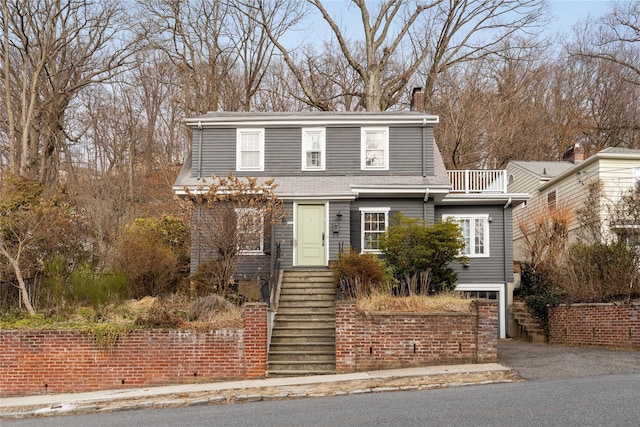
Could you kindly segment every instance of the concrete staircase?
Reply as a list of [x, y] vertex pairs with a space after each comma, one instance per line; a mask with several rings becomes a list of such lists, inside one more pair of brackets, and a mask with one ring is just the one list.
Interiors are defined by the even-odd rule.
[[533, 317], [525, 303], [521, 301], [514, 301], [513, 305], [510, 308], [509, 316], [510, 318], [510, 334], [512, 338], [538, 343], [545, 343], [546, 341], [544, 330], [537, 319]]
[[332, 272], [327, 269], [321, 270], [298, 270], [284, 271], [278, 308], [274, 321], [268, 357], [267, 375], [271, 377], [328, 374], [335, 373], [335, 286]]

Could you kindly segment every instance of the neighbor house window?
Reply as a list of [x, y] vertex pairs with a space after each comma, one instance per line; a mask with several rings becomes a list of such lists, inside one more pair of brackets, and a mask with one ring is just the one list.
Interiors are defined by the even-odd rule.
[[262, 254], [264, 249], [264, 221], [258, 210], [251, 208], [235, 208], [238, 244], [238, 248], [241, 254]]
[[489, 257], [489, 228], [488, 224], [489, 220], [489, 215], [448, 215], [443, 219], [450, 219], [456, 222], [460, 225], [465, 246], [462, 251], [462, 254], [471, 257]]
[[640, 167], [634, 167], [633, 170], [633, 184], [637, 186], [640, 181]]
[[547, 193], [547, 204], [549, 208], [549, 209], [553, 210], [557, 209], [557, 194], [555, 190], [554, 190]]
[[362, 128], [361, 133], [361, 169], [385, 170], [389, 170], [389, 130], [385, 127], [378, 127], [374, 128]]
[[361, 208], [361, 242], [362, 252], [380, 253], [379, 243], [378, 239], [382, 233], [384, 233], [388, 226], [389, 208]]
[[264, 140], [265, 134], [264, 129], [237, 129], [236, 162], [236, 170], [241, 171], [264, 171]]
[[302, 128], [302, 170], [307, 171], [317, 170], [321, 171], [325, 170], [325, 128]]

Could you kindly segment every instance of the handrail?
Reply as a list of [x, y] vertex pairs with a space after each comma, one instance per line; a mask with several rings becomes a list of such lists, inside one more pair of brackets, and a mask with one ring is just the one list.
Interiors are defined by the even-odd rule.
[[277, 310], [277, 307], [279, 300], [280, 289], [282, 280], [282, 272], [280, 268], [281, 262], [281, 246], [280, 242], [276, 242], [275, 247], [275, 262], [274, 260], [271, 278], [269, 304], [270, 309], [273, 311]]
[[451, 193], [507, 193], [507, 170], [449, 170], [447, 173], [452, 186]]

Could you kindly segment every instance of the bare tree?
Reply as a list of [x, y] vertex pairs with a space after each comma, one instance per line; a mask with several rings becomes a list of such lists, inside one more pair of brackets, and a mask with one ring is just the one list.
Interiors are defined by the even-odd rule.
[[577, 29], [578, 42], [573, 53], [585, 57], [595, 58], [615, 63], [626, 69], [630, 73], [629, 82], [640, 86], [640, 1], [636, 1], [612, 2], [609, 13], [604, 16], [597, 22], [590, 20], [586, 21], [582, 27]]
[[60, 163], [64, 158], [67, 171], [73, 174], [69, 144], [74, 139], [68, 132], [66, 115], [70, 106], [80, 91], [89, 86], [106, 80], [125, 69], [133, 52], [134, 41], [125, 41], [127, 24], [121, 4], [115, 1], [97, 2], [86, 0], [41, 0], [35, 1], [3, 0], [1, 9], [4, 35], [2, 44], [3, 102], [8, 114], [9, 158], [10, 170], [17, 174], [38, 179], [45, 183], [50, 184], [56, 181]]
[[[307, 0], [307, 4], [318, 13], [328, 25], [347, 66], [353, 70], [358, 80], [358, 89], [352, 92], [343, 89], [342, 96], [356, 96], [361, 107], [371, 112], [389, 109], [399, 101], [413, 75], [418, 72], [424, 76], [428, 105], [439, 74], [455, 64], [479, 58], [499, 51], [502, 41], [519, 31], [531, 27], [539, 22], [544, 12], [544, 2], [540, 0], [504, 0], [500, 1], [436, 0], [424, 2], [412, 2], [405, 0], [391, 0], [379, 3], [375, 11], [370, 9], [371, 4], [361, 0], [354, 0], [350, 5], [359, 15], [359, 28], [341, 26], [337, 17], [332, 15], [321, 0]], [[311, 79], [306, 77], [306, 70], [300, 67], [293, 51], [282, 42], [274, 32], [270, 31], [268, 35], [281, 52], [294, 73], [308, 104], [316, 109], [325, 110], [331, 109], [335, 104], [324, 98], [309, 83]], [[258, 3], [262, 11], [272, 3], [265, 0]], [[331, 81], [331, 76], [320, 76], [327, 79]]]
[[202, 246], [201, 251], [208, 253], [209, 275], [208, 280], [219, 295], [225, 296], [232, 277], [236, 270], [238, 259], [243, 253], [254, 253], [262, 252], [266, 235], [270, 234], [271, 227], [281, 221], [284, 216], [282, 201], [276, 197], [274, 190], [277, 186], [272, 179], [260, 183], [256, 178], [239, 178], [230, 173], [226, 178], [212, 177], [211, 184], [205, 185], [193, 193], [188, 190], [184, 202], [185, 211], [191, 218], [191, 231], [198, 236], [195, 243]]

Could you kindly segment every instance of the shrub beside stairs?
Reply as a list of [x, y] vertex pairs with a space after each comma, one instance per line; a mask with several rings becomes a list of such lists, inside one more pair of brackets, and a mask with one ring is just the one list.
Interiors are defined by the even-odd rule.
[[512, 338], [537, 343], [545, 343], [546, 339], [544, 329], [538, 320], [532, 316], [526, 304], [522, 301], [514, 301], [513, 305], [510, 308], [510, 312], [509, 316], [513, 326], [510, 328], [513, 334]]
[[278, 310], [275, 316], [268, 356], [267, 375], [271, 377], [331, 374], [335, 373], [335, 286], [332, 272], [326, 268], [322, 270], [293, 270], [284, 272], [282, 282]]

